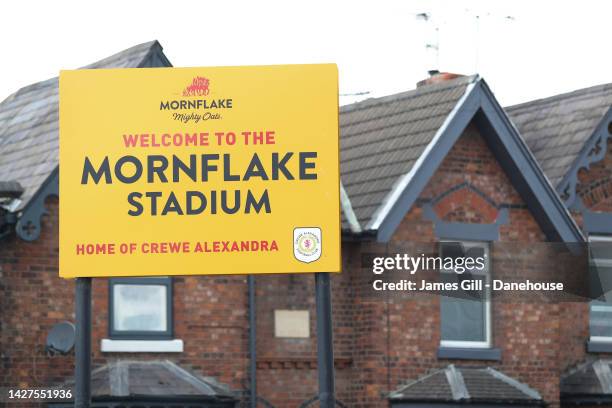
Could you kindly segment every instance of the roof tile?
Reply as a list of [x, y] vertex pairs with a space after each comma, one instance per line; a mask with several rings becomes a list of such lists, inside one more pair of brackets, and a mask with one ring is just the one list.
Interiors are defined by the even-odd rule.
[[398, 177], [408, 172], [442, 125], [444, 121], [475, 77], [463, 77], [442, 83], [423, 86], [414, 90], [380, 98], [371, 99], [342, 107], [340, 111], [341, 178], [357, 218], [362, 225], [366, 224], [391, 190]]
[[533, 101], [505, 108], [510, 117], [515, 124], [552, 184], [557, 187], [576, 159], [585, 143], [593, 133], [596, 127], [606, 113], [612, 107], [612, 83], [583, 89], [572, 92]]
[[[16, 180], [25, 188], [22, 197], [22, 206], [26, 204], [51, 172], [57, 167], [59, 158], [58, 121], [58, 78], [52, 78], [22, 88], [0, 103], [0, 180]], [[161, 47], [156, 40], [135, 46], [84, 68], [109, 68], [126, 67], [135, 68], [147, 64], [147, 58], [155, 52], [161, 53]]]
[[[445, 402], [465, 400], [475, 403], [514, 403], [521, 402], [526, 406], [537, 406], [541, 405], [542, 400], [538, 393], [526, 385], [498, 371], [488, 367], [483, 368], [456, 367], [451, 365], [422, 377], [391, 393], [389, 397], [391, 401], [432, 401]], [[455, 378], [458, 374], [462, 380], [454, 386], [463, 388], [454, 395], [448, 378]]]

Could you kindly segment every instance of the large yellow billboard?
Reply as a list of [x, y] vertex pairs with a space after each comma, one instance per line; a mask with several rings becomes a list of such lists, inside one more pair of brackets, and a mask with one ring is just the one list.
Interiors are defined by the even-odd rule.
[[278, 66], [80, 70], [60, 72], [60, 276], [81, 277], [325, 272], [340, 272], [340, 237], [337, 67], [332, 64]]

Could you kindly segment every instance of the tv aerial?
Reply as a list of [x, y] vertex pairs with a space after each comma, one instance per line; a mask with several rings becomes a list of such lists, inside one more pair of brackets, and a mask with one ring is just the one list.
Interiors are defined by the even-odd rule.
[[[424, 44], [427, 54], [428, 65], [433, 66], [427, 72], [440, 70], [440, 28], [449, 23], [450, 19], [457, 19], [456, 14], [446, 19], [437, 17], [431, 11], [424, 11], [414, 14], [416, 20], [425, 23], [428, 33]], [[479, 72], [480, 56], [480, 44], [483, 36], [481, 34], [481, 22], [486, 19], [496, 19], [501, 22], [511, 23], [517, 20], [515, 16], [507, 14], [499, 14], [491, 12], [481, 12], [467, 8], [462, 11], [467, 17], [473, 20], [475, 33], [474, 50], [475, 54], [474, 59], [474, 72]]]

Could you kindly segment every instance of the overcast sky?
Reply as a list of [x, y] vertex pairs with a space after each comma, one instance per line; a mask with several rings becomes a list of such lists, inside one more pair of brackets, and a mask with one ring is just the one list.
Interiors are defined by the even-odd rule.
[[[0, 2], [0, 37], [2, 45], [2, 74], [0, 78], [0, 100], [21, 87], [57, 75], [59, 70], [77, 68], [142, 42], [158, 39], [174, 66], [206, 66], [333, 62], [339, 65], [341, 94], [369, 92], [366, 96], [342, 96], [341, 104], [372, 96], [380, 96], [412, 89], [417, 81], [426, 77], [429, 69], [466, 74], [478, 73], [485, 78], [504, 106], [612, 81], [612, 54], [610, 49], [612, 2], [607, 0], [553, 1], [538, 0], [368, 1], [207, 1], [49, 1], [12, 0]], [[417, 18], [418, 13], [429, 13], [428, 21]]]

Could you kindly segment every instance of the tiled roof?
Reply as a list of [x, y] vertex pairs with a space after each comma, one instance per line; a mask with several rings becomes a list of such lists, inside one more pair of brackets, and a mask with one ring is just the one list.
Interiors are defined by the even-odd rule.
[[341, 178], [357, 219], [363, 227], [367, 224], [399, 178], [410, 170], [464, 93], [468, 84], [474, 81], [476, 77], [470, 76], [447, 81], [442, 83], [426, 85], [410, 91], [380, 98], [372, 99], [341, 107], [340, 118]]
[[[0, 181], [18, 181], [25, 190], [21, 197], [23, 207], [53, 170], [57, 167], [59, 158], [58, 119], [58, 77], [24, 87], [0, 103]], [[156, 41], [136, 45], [84, 68], [129, 68], [171, 65], [163, 54], [160, 44]]]
[[563, 398], [579, 397], [583, 398], [587, 396], [597, 397], [601, 397], [605, 396], [612, 397], [612, 367], [611, 369], [612, 360], [594, 360], [586, 363], [572, 370], [561, 378], [560, 390]]
[[528, 386], [490, 367], [482, 368], [463, 368], [450, 365], [412, 382], [392, 393], [389, 397], [391, 404], [410, 401], [417, 402], [451, 402], [501, 404], [515, 404], [519, 403], [523, 406], [540, 406], [543, 402], [539, 393]]
[[606, 113], [612, 107], [612, 83], [610, 83], [533, 101], [505, 108], [511, 119], [515, 124], [553, 186], [557, 187], [576, 159], [584, 145]]
[[446, 369], [438, 370], [405, 386], [394, 392], [390, 395], [390, 400], [428, 400], [453, 401], [453, 394], [446, 375]]
[[[442, 83], [423, 86], [414, 90], [376, 99], [371, 99], [341, 108], [340, 118], [341, 128], [341, 166], [342, 180], [355, 214], [362, 225], [366, 223], [391, 190], [398, 177], [409, 170], [431, 140], [474, 77], [464, 77]], [[21, 209], [58, 165], [58, 79], [52, 78], [23, 88], [0, 103], [0, 181], [18, 181], [24, 189]], [[90, 65], [85, 68], [135, 67], [170, 65], [156, 41], [136, 46]]]
[[[409, 172], [465, 94], [469, 84], [476, 82], [478, 76], [469, 76], [419, 87], [414, 90], [380, 98], [370, 99], [340, 108], [340, 135], [341, 175], [343, 186], [343, 228], [348, 229], [347, 215], [353, 226], [365, 228], [381, 206], [385, 204], [401, 177]], [[23, 208], [58, 164], [58, 79], [52, 78], [23, 88], [0, 103], [0, 181], [17, 181], [24, 189], [19, 210]], [[612, 101], [612, 83], [511, 107], [508, 110], [549, 179], [555, 184], [562, 178]], [[133, 47], [86, 67], [92, 68], [170, 66], [158, 42], [154, 41]]]
[[[233, 395], [223, 386], [211, 379], [201, 377], [169, 361], [141, 361], [117, 360], [98, 368], [92, 372], [91, 385], [92, 398], [125, 397], [151, 397], [155, 396], [172, 397], [193, 397], [233, 399]], [[62, 386], [71, 389], [75, 380], [70, 380]]]

